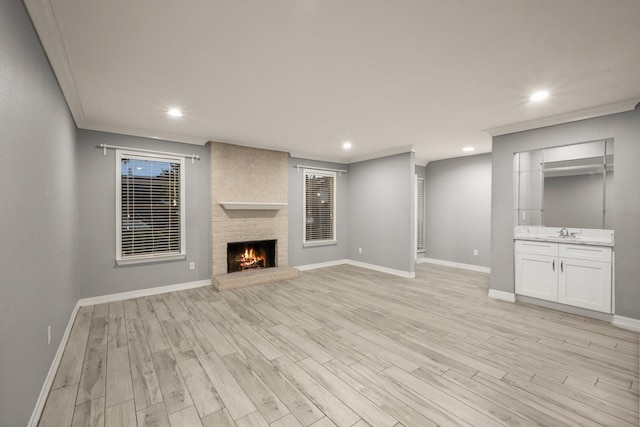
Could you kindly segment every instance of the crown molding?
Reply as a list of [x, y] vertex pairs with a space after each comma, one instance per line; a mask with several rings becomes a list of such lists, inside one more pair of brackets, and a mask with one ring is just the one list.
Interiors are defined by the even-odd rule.
[[110, 125], [93, 123], [86, 120], [83, 124], [78, 126], [79, 129], [109, 133], [133, 136], [187, 144], [204, 146], [211, 139], [202, 137], [193, 137], [169, 133], [161, 131], [151, 131], [142, 129], [138, 129], [130, 127], [114, 126]]
[[581, 110], [534, 120], [533, 120], [486, 129], [482, 130], [493, 137], [508, 134], [561, 124], [597, 117], [634, 110], [639, 101], [637, 98], [627, 100], [620, 102]]
[[82, 127], [85, 121], [85, 115], [68, 52], [62, 38], [58, 24], [54, 7], [50, 0], [24, 0], [25, 5], [44, 49], [75, 122], [77, 127]]

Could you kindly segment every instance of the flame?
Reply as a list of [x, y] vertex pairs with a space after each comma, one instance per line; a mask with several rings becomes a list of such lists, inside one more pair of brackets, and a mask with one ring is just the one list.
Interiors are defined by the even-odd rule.
[[240, 263], [242, 269], [247, 269], [254, 268], [259, 265], [260, 261], [263, 261], [263, 266], [266, 260], [265, 257], [258, 256], [253, 248], [245, 248], [244, 253], [240, 257]]

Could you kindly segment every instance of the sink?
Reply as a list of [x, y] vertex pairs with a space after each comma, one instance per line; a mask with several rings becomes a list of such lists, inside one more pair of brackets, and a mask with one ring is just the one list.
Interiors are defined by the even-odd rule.
[[531, 240], [584, 245], [608, 246], [612, 247], [614, 242], [613, 237], [613, 230], [587, 229], [569, 229], [569, 234], [565, 236], [559, 234], [561, 228], [551, 227], [529, 226], [519, 226], [514, 229], [514, 238], [522, 240]]
[[581, 235], [571, 236], [560, 236], [557, 234], [531, 234], [526, 236], [517, 236], [516, 239], [533, 240], [539, 240], [560, 243], [587, 244], [611, 246], [613, 245], [611, 239], [593, 236], [585, 236]]

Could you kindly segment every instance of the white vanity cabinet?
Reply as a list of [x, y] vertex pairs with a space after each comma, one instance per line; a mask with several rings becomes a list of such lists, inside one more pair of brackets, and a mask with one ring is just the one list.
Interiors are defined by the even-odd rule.
[[515, 286], [517, 294], [579, 307], [601, 312], [611, 313], [612, 277], [612, 251], [611, 247], [567, 244], [537, 241], [515, 240]]
[[577, 245], [559, 244], [559, 252], [560, 266], [558, 286], [558, 302], [602, 312], [611, 313], [612, 279], [612, 250], [608, 247]]
[[554, 302], [558, 300], [558, 277], [557, 268], [559, 264], [558, 255], [558, 243], [517, 240], [515, 244], [515, 288], [516, 294], [523, 295]]

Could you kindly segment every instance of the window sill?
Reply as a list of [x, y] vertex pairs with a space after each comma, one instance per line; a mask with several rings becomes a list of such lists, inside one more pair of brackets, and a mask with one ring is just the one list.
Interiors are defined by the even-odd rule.
[[337, 240], [324, 240], [326, 241], [308, 242], [303, 242], [303, 247], [311, 247], [324, 246], [337, 245]]
[[123, 259], [116, 259], [116, 265], [127, 265], [140, 264], [161, 262], [168, 261], [181, 260], [186, 259], [186, 254], [175, 254], [173, 255], [160, 255], [141, 257], [134, 257]]

